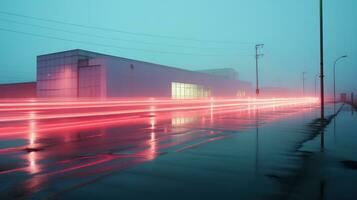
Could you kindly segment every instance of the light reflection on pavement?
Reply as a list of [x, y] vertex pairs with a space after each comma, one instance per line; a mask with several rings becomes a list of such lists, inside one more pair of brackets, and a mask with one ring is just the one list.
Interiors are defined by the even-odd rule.
[[219, 140], [228, 139], [248, 129], [313, 110], [318, 99], [312, 98], [291, 98], [289, 99], [219, 99], [178, 101], [174, 100], [143, 100], [67, 101], [61, 103], [41, 100], [0, 102], [0, 184], [0, 197], [10, 198], [17, 197], [46, 197], [75, 189], [94, 182], [100, 178], [108, 176], [153, 160], [162, 155], [178, 154], [187, 150], [194, 149]]

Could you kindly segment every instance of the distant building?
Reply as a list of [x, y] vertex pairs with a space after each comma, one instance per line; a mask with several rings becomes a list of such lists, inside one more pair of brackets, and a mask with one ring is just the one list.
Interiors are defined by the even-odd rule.
[[78, 49], [67, 51], [37, 56], [37, 93], [38, 97], [63, 97], [67, 98], [84, 97], [164, 97], [176, 99], [203, 98], [212, 96], [219, 97], [223, 97], [244, 96], [251, 91], [251, 83], [243, 81], [237, 80], [237, 73], [232, 69], [226, 70], [210, 70], [198, 72], [186, 70], [155, 64], [124, 58], [117, 57]]
[[260, 96], [263, 97], [282, 97], [280, 96], [289, 97], [296, 96], [296, 91], [290, 90], [288, 88], [280, 87], [264, 87], [260, 88]]
[[345, 93], [340, 93], [340, 101], [342, 102], [346, 102], [347, 100], [347, 94]]
[[222, 77], [226, 79], [237, 80], [238, 80], [238, 72], [235, 70], [231, 68], [218, 68], [220, 69], [216, 69], [200, 70], [196, 71], [199, 72], [208, 74]]
[[26, 82], [22, 83], [14, 83], [4, 84], [0, 84], [0, 98], [35, 98], [36, 96], [36, 82]]

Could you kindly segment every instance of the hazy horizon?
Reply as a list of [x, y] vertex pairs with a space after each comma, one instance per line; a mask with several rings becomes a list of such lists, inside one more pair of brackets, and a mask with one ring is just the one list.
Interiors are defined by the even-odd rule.
[[[194, 1], [165, 1], [161, 0], [145, 1], [141, 0], [125, 1], [71, 1], [65, 0], [58, 3], [43, 0], [35, 1], [18, 1], [2, 0], [0, 4], [0, 36], [1, 50], [0, 83], [35, 81], [36, 75], [36, 55], [79, 48], [107, 54], [192, 70], [196, 70], [231, 67], [238, 71], [240, 79], [251, 82], [255, 86], [255, 44], [264, 43], [265, 47], [260, 52], [266, 54], [260, 60], [260, 87], [281, 87], [298, 90], [302, 88], [302, 72], [306, 71], [306, 86], [311, 93], [314, 89], [314, 80], [319, 71], [319, 0], [278, 0], [272, 1], [256, 0]], [[326, 91], [332, 91], [332, 67], [335, 59], [343, 55], [348, 55], [347, 59], [341, 60], [336, 69], [337, 91], [355, 91], [357, 68], [356, 69], [357, 55], [356, 45], [357, 25], [354, 21], [357, 1], [351, 0], [325, 0], [325, 55]]]

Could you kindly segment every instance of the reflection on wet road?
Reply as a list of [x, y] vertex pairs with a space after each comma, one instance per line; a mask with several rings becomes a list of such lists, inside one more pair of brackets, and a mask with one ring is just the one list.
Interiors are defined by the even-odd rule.
[[[281, 119], [285, 119], [306, 113], [311, 113], [317, 101], [315, 98], [296, 98], [284, 99], [227, 99], [189, 100], [181, 101], [160, 99], [140, 100], [113, 100], [94, 101], [90, 100], [57, 102], [38, 100], [18, 101], [12, 100], [0, 102], [0, 198], [39, 198], [56, 197], [77, 191], [100, 180], [112, 177], [134, 167], [153, 161], [164, 154], [168, 158], [172, 155], [189, 152], [224, 139], [228, 140], [245, 133], [256, 136], [256, 142], [252, 141], [247, 142], [245, 146], [256, 146], [255, 153], [260, 152], [258, 140], [262, 133], [257, 129], [263, 124], [268, 124]], [[256, 154], [256, 165], [265, 160], [259, 160]], [[244, 130], [257, 130], [254, 134]]]
[[[347, 104], [336, 104], [337, 115], [331, 119], [330, 124], [324, 128], [324, 141], [325, 139], [323, 150], [320, 142], [321, 136], [320, 135], [304, 143], [298, 151], [305, 152], [305, 156], [303, 164], [299, 173], [299, 181], [295, 182], [294, 190], [291, 190], [291, 196], [300, 199], [349, 199], [354, 200], [357, 196], [356, 186], [357, 178], [356, 169], [357, 171], [357, 148], [356, 125], [357, 117], [354, 113], [355, 111], [353, 107]], [[332, 107], [330, 113], [334, 113]]]

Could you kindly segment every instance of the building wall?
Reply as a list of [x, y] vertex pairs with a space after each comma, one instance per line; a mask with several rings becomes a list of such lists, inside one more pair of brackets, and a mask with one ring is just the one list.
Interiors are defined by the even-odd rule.
[[107, 96], [106, 87], [107, 89], [107, 84], [106, 73], [105, 58], [100, 58], [96, 59], [91, 59], [87, 60], [86, 65], [83, 65], [79, 64], [78, 67], [78, 79], [79, 77], [78, 84], [79, 84], [78, 91], [78, 97], [105, 97]]
[[193, 84], [210, 89], [210, 96], [216, 96], [220, 97], [229, 96], [237, 96], [237, 94], [243, 94], [248, 92], [252, 89], [250, 83], [237, 80], [227, 79], [217, 76], [197, 72], [178, 69], [144, 62], [118, 58], [110, 58], [102, 60], [102, 64], [106, 66], [107, 74], [107, 96], [148, 97], [171, 97], [172, 83], [182, 83]]
[[78, 96], [77, 92], [78, 76], [77, 72], [78, 68], [78, 64], [79, 60], [84, 59], [91, 58], [97, 55], [89, 52], [78, 50], [72, 50], [74, 51], [69, 51], [50, 54], [39, 56], [37, 58], [37, 93], [38, 97], [53, 97], [74, 98]]
[[156, 97], [160, 96], [165, 97], [170, 97], [171, 93], [171, 87], [170, 78], [166, 76], [160, 68], [154, 67], [145, 63], [141, 62], [136, 62], [131, 60], [121, 59], [106, 59], [107, 79], [107, 96], [134, 97]]
[[[68, 51], [38, 56], [37, 59], [37, 91], [38, 97], [59, 97], [64, 98], [89, 97], [172, 97], [173, 86], [187, 87], [186, 92], [199, 91], [203, 94], [213, 96], [232, 96], [243, 95], [251, 91], [251, 84], [246, 82], [203, 73], [185, 70], [134, 60], [106, 55], [82, 50], [72, 50]], [[198, 95], [185, 94], [185, 96], [180, 95], [177, 97], [195, 97]]]
[[36, 96], [36, 82], [25, 82], [27, 83], [22, 83], [4, 84], [0, 84], [0, 98], [35, 98]]

